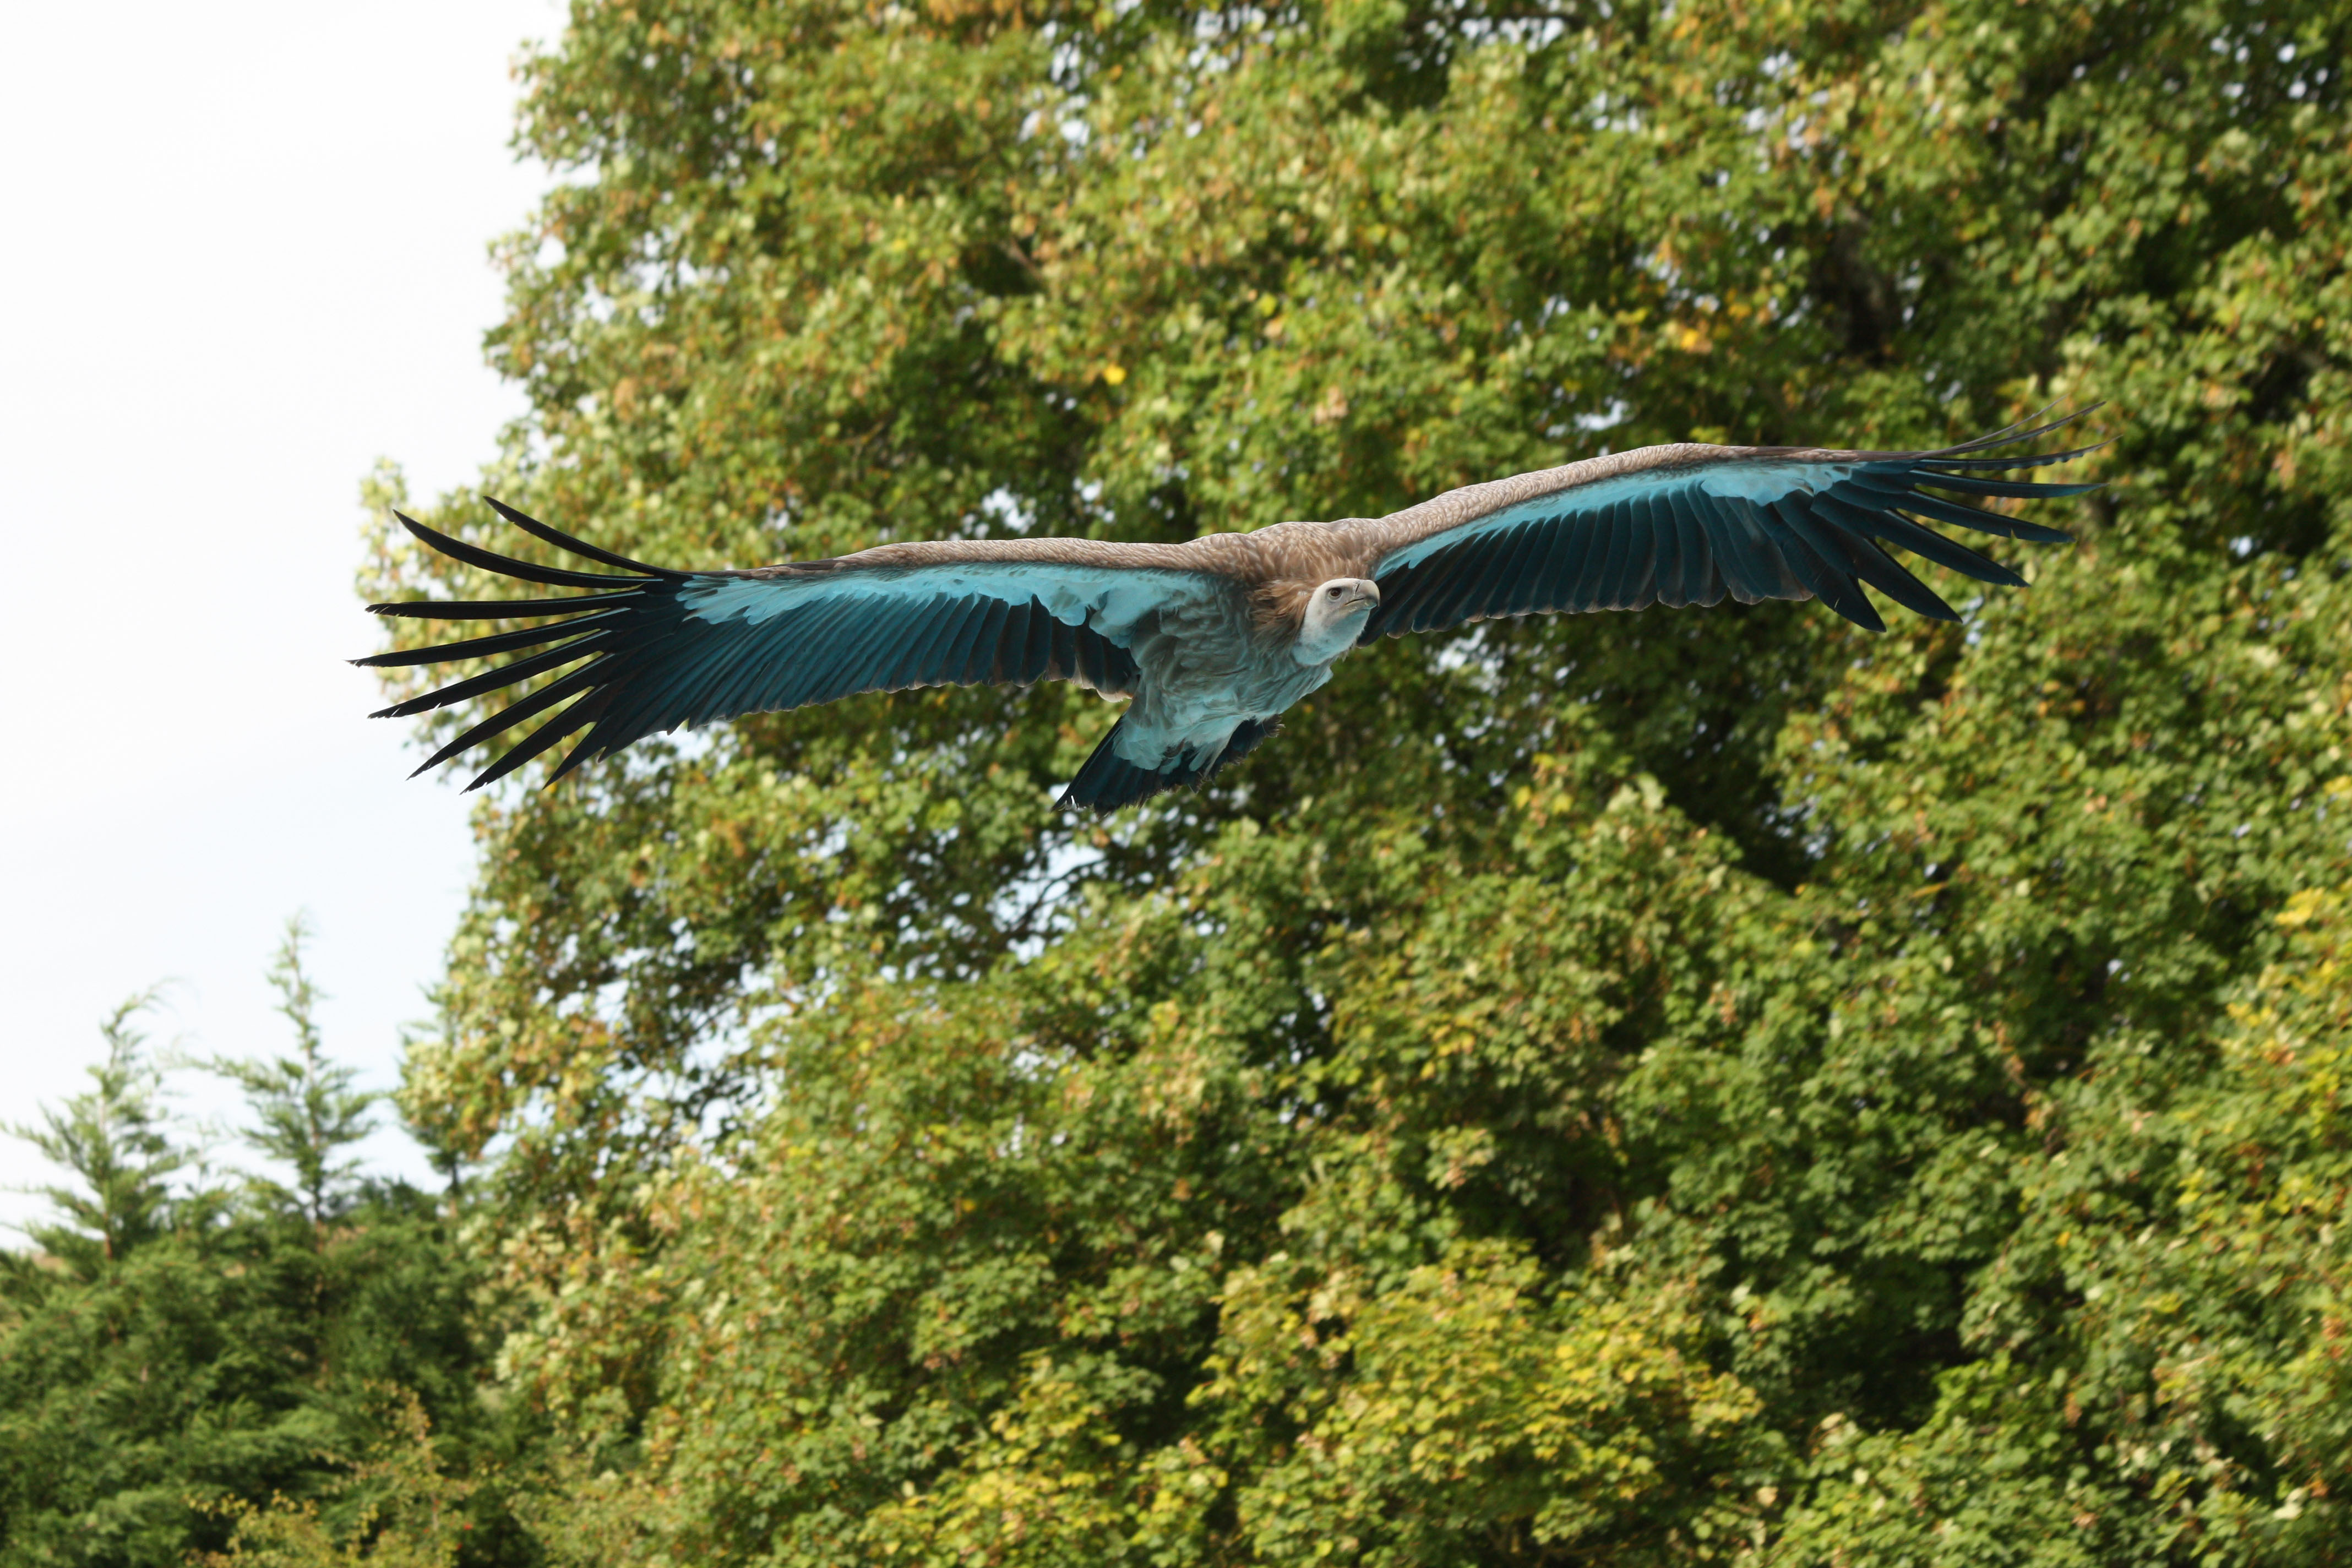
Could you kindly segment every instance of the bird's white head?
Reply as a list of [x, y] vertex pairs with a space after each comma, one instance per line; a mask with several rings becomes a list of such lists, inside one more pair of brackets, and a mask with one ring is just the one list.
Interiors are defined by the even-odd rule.
[[1369, 579], [1339, 578], [1318, 584], [1307, 602], [1293, 655], [1301, 665], [1330, 664], [1354, 644], [1381, 596], [1377, 584]]

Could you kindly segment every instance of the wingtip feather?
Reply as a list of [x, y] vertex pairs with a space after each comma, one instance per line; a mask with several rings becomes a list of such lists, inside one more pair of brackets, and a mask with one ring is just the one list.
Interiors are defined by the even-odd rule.
[[680, 580], [688, 574], [673, 570], [656, 566], [604, 549], [528, 515], [486, 493], [480, 498], [506, 521], [541, 540], [584, 559], [661, 579]]

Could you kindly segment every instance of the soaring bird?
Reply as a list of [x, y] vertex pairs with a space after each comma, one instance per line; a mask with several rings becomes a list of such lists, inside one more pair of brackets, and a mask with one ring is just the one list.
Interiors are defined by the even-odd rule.
[[1927, 618], [1957, 621], [1954, 610], [1882, 549], [1887, 544], [1989, 584], [2024, 585], [2012, 571], [1926, 525], [1943, 522], [2013, 539], [2063, 544], [2068, 534], [1987, 510], [1958, 498], [2052, 499], [2099, 488], [1989, 477], [2068, 461], [2095, 448], [2008, 453], [2092, 412], [1927, 452], [1664, 444], [1456, 489], [1381, 518], [1288, 522], [1167, 544], [1036, 536], [891, 543], [834, 558], [736, 570], [678, 571], [643, 563], [580, 541], [493, 500], [488, 503], [517, 528], [614, 573], [573, 571], [503, 557], [400, 516], [411, 534], [455, 560], [528, 583], [591, 592], [552, 599], [375, 604], [379, 616], [532, 622], [495, 635], [359, 659], [361, 666], [404, 667], [521, 652], [522, 657], [374, 714], [403, 718], [578, 665], [461, 732], [418, 768], [420, 773], [551, 710], [555, 714], [489, 763], [467, 787], [481, 788], [584, 728], [549, 781], [659, 730], [915, 687], [1066, 679], [1129, 704], [1059, 798], [1064, 805], [1106, 812], [1207, 777], [1274, 733], [1279, 714], [1328, 681], [1339, 657], [1371, 639], [1504, 616], [1813, 598], [1873, 632], [1885, 629], [1862, 584]]

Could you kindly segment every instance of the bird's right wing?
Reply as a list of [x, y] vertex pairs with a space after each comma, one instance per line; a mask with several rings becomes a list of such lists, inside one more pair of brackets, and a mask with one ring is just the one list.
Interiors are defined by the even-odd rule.
[[576, 665], [458, 734], [416, 770], [422, 773], [553, 709], [561, 710], [486, 766], [468, 789], [492, 782], [585, 728], [551, 778], [649, 734], [750, 712], [788, 710], [863, 692], [943, 685], [1072, 680], [1109, 696], [1131, 693], [1139, 675], [1127, 634], [1174, 598], [1231, 590], [1176, 546], [1113, 543], [1082, 539], [1024, 539], [887, 545], [845, 557], [740, 572], [687, 573], [646, 565], [583, 542], [493, 500], [503, 518], [537, 537], [625, 574], [580, 572], [521, 562], [457, 541], [402, 515], [400, 521], [419, 540], [460, 562], [529, 583], [594, 590], [582, 596], [487, 602], [400, 602], [370, 606], [377, 615], [436, 619], [530, 620], [537, 624], [474, 639], [357, 659], [363, 667], [409, 666], [520, 654], [490, 670], [383, 710], [375, 717], [404, 717], [472, 699]]

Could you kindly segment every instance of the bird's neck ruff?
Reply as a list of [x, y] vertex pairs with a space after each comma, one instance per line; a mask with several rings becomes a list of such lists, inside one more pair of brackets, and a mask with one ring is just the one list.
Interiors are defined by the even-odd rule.
[[1286, 641], [1295, 640], [1304, 626], [1307, 606], [1322, 580], [1279, 579], [1251, 584], [1249, 591], [1253, 626], [1259, 634]]

